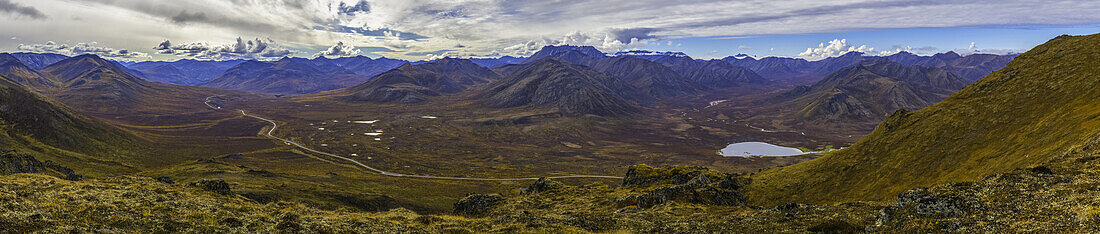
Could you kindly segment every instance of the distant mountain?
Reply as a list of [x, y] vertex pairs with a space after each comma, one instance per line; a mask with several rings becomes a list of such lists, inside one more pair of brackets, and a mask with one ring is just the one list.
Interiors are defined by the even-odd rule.
[[44, 93], [57, 87], [56, 82], [48, 79], [34, 69], [25, 65], [18, 59], [10, 54], [4, 53], [0, 53], [0, 75], [8, 78], [17, 83], [22, 84], [35, 91]]
[[591, 114], [605, 116], [617, 116], [635, 113], [641, 108], [624, 97], [638, 96], [637, 91], [618, 79], [593, 70], [554, 58], [545, 58], [534, 61], [527, 60], [523, 66], [501, 80], [492, 84], [491, 88], [482, 91], [480, 95], [488, 106], [498, 108], [528, 107], [537, 108], [551, 108], [568, 115], [576, 115]]
[[469, 60], [461, 59], [446, 58], [418, 65], [406, 64], [396, 69], [391, 70], [375, 77], [362, 84], [340, 91], [346, 100], [353, 101], [361, 101], [381, 103], [397, 102], [404, 103], [416, 103], [425, 101], [430, 97], [461, 92], [472, 86], [489, 83], [500, 79], [498, 74]]
[[1001, 69], [1014, 59], [1018, 55], [973, 54], [965, 56], [961, 56], [953, 52], [948, 52], [931, 56], [916, 62], [914, 65], [940, 68], [951, 71], [972, 81], [976, 81], [994, 71]]
[[368, 78], [338, 66], [336, 61], [324, 61], [319, 64], [309, 59], [289, 57], [273, 62], [246, 61], [231, 68], [217, 78], [201, 84], [203, 86], [224, 89], [276, 94], [303, 94], [344, 88], [364, 82]]
[[11, 55], [19, 59], [22, 63], [31, 68], [35, 70], [40, 70], [52, 64], [65, 59], [69, 58], [69, 56], [59, 54], [49, 53], [12, 53]]
[[108, 111], [128, 108], [142, 101], [139, 97], [152, 93], [152, 83], [127, 72], [116, 63], [106, 60], [94, 55], [86, 54], [59, 61], [41, 70], [43, 74], [58, 82], [61, 91], [54, 94], [57, 99], [65, 103], [79, 108], [86, 107], [97, 109], [101, 111]]
[[900, 109], [917, 110], [946, 99], [950, 95], [966, 86], [970, 82], [959, 76], [942, 69], [916, 66], [907, 66], [884, 59], [877, 59], [863, 62], [857, 65], [841, 69], [825, 78], [802, 92], [801, 96], [791, 101], [793, 108], [798, 110], [796, 117], [802, 121], [846, 122], [865, 121], [877, 122], [885, 119], [886, 115]]
[[632, 57], [644, 59], [652, 61], [665, 57], [689, 57], [688, 55], [682, 52], [674, 52], [670, 51], [664, 52], [653, 51], [643, 50], [631, 50], [629, 51], [622, 51], [614, 53], [613, 56], [618, 57]]
[[[747, 197], [756, 205], [767, 206], [791, 203], [835, 204], [851, 201], [880, 201], [896, 199], [900, 192], [915, 188], [951, 183], [947, 186], [965, 186], [971, 183], [955, 183], [981, 180], [991, 175], [1053, 163], [1056, 158], [1079, 152], [1093, 152], [1100, 132], [1100, 105], [1096, 104], [1100, 91], [1100, 38], [1099, 34], [1086, 36], [1059, 36], [1020, 55], [1005, 67], [984, 77], [941, 102], [917, 111], [897, 111], [855, 145], [809, 161], [756, 173], [748, 187]], [[1051, 179], [1034, 179], [1060, 185], [1071, 179], [1054, 173], [1064, 173], [1044, 166], [1022, 172]], [[1081, 158], [1062, 163], [1094, 168], [1095, 156]], [[1020, 177], [995, 177], [1006, 186], [1018, 186]], [[962, 59], [958, 56], [944, 54], [935, 59], [946, 61]], [[981, 193], [985, 190], [963, 190], [960, 194]], [[919, 199], [942, 199], [926, 196]]]
[[866, 56], [858, 52], [850, 52], [841, 56], [828, 58], [816, 61], [809, 61], [797, 58], [768, 57], [759, 59], [746, 56], [732, 56], [721, 59], [731, 64], [748, 68], [768, 79], [788, 81], [798, 84], [806, 84], [817, 80], [842, 68], [854, 65], [863, 61], [884, 58], [907, 66], [912, 65], [941, 68], [957, 74], [972, 82], [998, 69], [1002, 68], [1016, 56], [1014, 55], [974, 54], [963, 57], [952, 51], [931, 56], [921, 56], [906, 52], [900, 52], [886, 57], [874, 56]]
[[505, 56], [497, 58], [474, 58], [468, 59], [481, 66], [491, 69], [493, 69], [512, 64], [518, 64], [524, 61], [527, 58], [520, 57]]
[[196, 85], [210, 80], [222, 74], [232, 67], [244, 62], [244, 60], [204, 61], [189, 59], [183, 59], [172, 62], [156, 61], [139, 62], [128, 66], [128, 68], [141, 72], [144, 77], [152, 81], [169, 84], [192, 85]]
[[644, 94], [650, 97], [640, 97], [636, 99], [643, 103], [654, 101], [651, 99], [677, 96], [697, 93], [707, 88], [697, 84], [666, 67], [645, 59], [624, 56], [622, 57], [613, 57], [601, 60], [593, 65], [593, 69], [597, 70], [614, 77], [618, 77], [626, 83], [636, 88]]
[[[547, 46], [528, 59], [525, 63], [536, 58], [553, 58], [589, 68], [620, 79], [628, 83], [646, 95], [633, 99], [645, 105], [655, 100], [681, 95], [694, 94], [706, 89], [729, 87], [753, 83], [766, 83], [766, 80], [747, 69], [731, 65], [721, 61], [707, 61], [695, 60], [681, 53], [654, 53], [639, 51], [619, 54], [622, 56], [610, 57], [590, 46]], [[657, 59], [651, 61], [634, 55], [643, 54]], [[507, 74], [513, 69], [508, 67], [502, 68], [502, 74]]]
[[720, 60], [712, 60], [708, 61], [696, 60], [686, 56], [663, 56], [653, 61], [668, 67], [694, 83], [703, 87], [712, 88], [721, 88], [732, 87], [747, 84], [762, 84], [770, 82], [749, 69], [724, 62]]
[[354, 57], [345, 57], [332, 59], [332, 62], [348, 70], [365, 77], [373, 77], [387, 71], [391, 70], [408, 63], [408, 61], [395, 59], [383, 58], [373, 59], [363, 56], [356, 56]]
[[591, 46], [580, 46], [563, 45], [559, 46], [545, 46], [524, 61], [529, 63], [542, 60], [544, 58], [557, 58], [575, 64], [585, 64], [589, 62], [583, 61], [592, 58], [598, 58], [607, 57], [606, 54]]

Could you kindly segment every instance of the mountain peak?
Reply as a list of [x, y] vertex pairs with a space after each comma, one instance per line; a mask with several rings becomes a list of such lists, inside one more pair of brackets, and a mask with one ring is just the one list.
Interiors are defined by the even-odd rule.
[[545, 46], [533, 55], [531, 57], [544, 57], [555, 56], [563, 54], [570, 52], [577, 52], [584, 55], [591, 57], [604, 57], [607, 55], [592, 46], [584, 46], [562, 45], [557, 46]]

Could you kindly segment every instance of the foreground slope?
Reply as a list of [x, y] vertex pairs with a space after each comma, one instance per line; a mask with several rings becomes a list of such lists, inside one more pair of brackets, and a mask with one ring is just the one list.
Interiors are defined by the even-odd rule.
[[950, 182], [977, 180], [987, 175], [1042, 163], [1073, 147], [1078, 146], [1100, 133], [1100, 105], [1096, 105], [1100, 92], [1100, 49], [1100, 35], [1084, 36], [1060, 36], [1018, 57], [1006, 67], [969, 86], [942, 102], [916, 112], [898, 111], [881, 124], [875, 131], [851, 147], [820, 158], [791, 166], [773, 169], [756, 174], [748, 192], [751, 203], [769, 205], [791, 202], [804, 202], [824, 204], [856, 200], [884, 200], [907, 189]]

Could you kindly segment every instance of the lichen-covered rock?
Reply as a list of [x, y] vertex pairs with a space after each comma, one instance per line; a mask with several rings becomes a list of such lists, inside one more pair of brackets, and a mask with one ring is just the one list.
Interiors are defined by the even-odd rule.
[[0, 155], [0, 175], [7, 175], [19, 173], [43, 173], [67, 180], [74, 181], [81, 180], [82, 176], [74, 172], [73, 170], [57, 164], [49, 160], [43, 162], [38, 160], [32, 156], [25, 154], [20, 154], [13, 151], [6, 151]]
[[659, 188], [637, 197], [637, 206], [644, 208], [648, 208], [673, 201], [699, 204], [731, 206], [744, 204], [744, 199], [742, 194], [735, 190], [730, 189], [720, 188], [718, 183], [714, 183], [704, 174], [700, 174], [686, 184]]
[[229, 195], [233, 193], [229, 185], [225, 181], [221, 179], [213, 180], [208, 180], [204, 179], [199, 181], [191, 183], [189, 185], [198, 187], [202, 189], [224, 195]]
[[454, 212], [455, 214], [476, 216], [485, 213], [490, 208], [500, 204], [505, 201], [504, 197], [498, 194], [470, 194], [465, 197], [454, 204]]
[[562, 183], [545, 178], [539, 178], [536, 182], [532, 184], [527, 187], [526, 193], [530, 194], [539, 193], [556, 189], [560, 188], [564, 185]]

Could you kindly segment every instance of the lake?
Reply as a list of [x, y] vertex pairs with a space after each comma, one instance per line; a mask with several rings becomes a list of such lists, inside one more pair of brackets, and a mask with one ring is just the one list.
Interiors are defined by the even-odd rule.
[[741, 142], [730, 144], [721, 150], [719, 154], [726, 157], [758, 157], [762, 156], [767, 157], [775, 157], [794, 156], [808, 154], [808, 152], [804, 152], [796, 148], [786, 147], [771, 144], [762, 142]]

